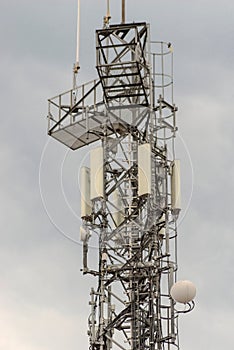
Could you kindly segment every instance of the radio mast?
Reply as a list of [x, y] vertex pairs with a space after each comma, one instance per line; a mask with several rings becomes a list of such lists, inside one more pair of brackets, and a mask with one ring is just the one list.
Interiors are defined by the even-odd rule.
[[[177, 281], [177, 221], [181, 209], [180, 182], [180, 162], [175, 156], [174, 144], [177, 130], [176, 121], [177, 108], [174, 101], [173, 86], [173, 51], [170, 43], [159, 41], [152, 41], [150, 37], [150, 25], [144, 22], [134, 23], [126, 23], [125, 14], [125, 0], [122, 0], [122, 18], [120, 24], [110, 24], [109, 0], [103, 28], [96, 30], [96, 63], [98, 78], [78, 87], [74, 84], [71, 90], [49, 99], [48, 134], [74, 151], [84, 147], [90, 150], [90, 166], [81, 168], [81, 211], [82, 225], [80, 229], [81, 239], [83, 243], [83, 274], [92, 274], [97, 282], [96, 288], [92, 288], [90, 295], [91, 312], [88, 321], [88, 331], [91, 350], [108, 350], [112, 349], [133, 350], [170, 350], [179, 348], [178, 339], [178, 303], [186, 304], [183, 313], [192, 310], [194, 306], [195, 286], [189, 281]], [[89, 247], [92, 243], [94, 231], [98, 236], [99, 257], [94, 270], [89, 267]], [[79, 69], [79, 48], [77, 54], [75, 68]], [[78, 10], [78, 29], [80, 15]]]

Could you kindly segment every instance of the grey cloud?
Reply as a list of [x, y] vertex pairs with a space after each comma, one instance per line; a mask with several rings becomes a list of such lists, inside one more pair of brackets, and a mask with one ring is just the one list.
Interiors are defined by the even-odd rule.
[[[49, 221], [41, 203], [38, 182], [38, 171], [42, 149], [47, 140], [46, 129], [47, 98], [71, 87], [72, 77], [71, 73], [75, 49], [76, 1], [28, 1], [1, 3], [1, 55], [2, 63], [0, 67], [1, 105], [1, 214], [0, 282], [1, 308], [0, 322], [3, 335], [0, 339], [0, 348], [26, 350], [58, 350], [66, 348], [88, 347], [86, 327], [89, 311], [88, 300], [90, 286], [96, 282], [81, 275], [81, 247], [64, 238]], [[129, 0], [127, 6], [127, 19], [146, 20], [151, 22], [152, 39], [170, 41], [174, 44], [176, 101], [179, 107], [178, 118], [179, 130], [190, 152], [195, 176], [194, 193], [189, 210], [179, 226], [179, 277], [194, 280], [198, 289], [197, 306], [194, 312], [181, 318], [180, 323], [181, 348], [204, 349], [210, 347], [214, 350], [231, 347], [233, 316], [233, 281], [232, 277], [233, 255], [233, 158], [232, 153], [233, 145], [233, 23], [234, 4], [229, 1], [149, 1], [142, 8], [140, 0]], [[74, 238], [79, 238], [79, 221], [68, 208], [61, 193], [59, 167], [66, 148], [51, 140], [44, 166], [43, 188], [47, 195], [52, 216], [62, 229]], [[81, 69], [78, 81], [83, 82], [96, 76], [95, 67], [94, 30], [102, 25], [105, 3], [88, 0], [82, 3]], [[79, 214], [79, 190], [77, 186], [77, 174], [80, 163], [87, 150], [78, 154], [70, 153], [65, 164], [63, 176], [64, 188], [68, 201], [75, 213]], [[183, 197], [188, 199], [191, 183], [191, 171], [186, 153], [178, 139], [177, 151], [183, 162]], [[112, 2], [113, 22], [118, 22], [120, 15], [120, 1]]]

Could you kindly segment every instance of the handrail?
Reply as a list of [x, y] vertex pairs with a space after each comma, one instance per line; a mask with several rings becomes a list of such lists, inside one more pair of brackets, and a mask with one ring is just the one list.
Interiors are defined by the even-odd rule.
[[[49, 135], [51, 135], [51, 134], [56, 127], [63, 122], [66, 118], [68, 116], [78, 107], [80, 103], [82, 103], [87, 96], [94, 90], [96, 89], [96, 88], [101, 82], [99, 79], [96, 84], [94, 84], [90, 90], [85, 94], [83, 95], [81, 99], [66, 112], [64, 116], [60, 119], [59, 120], [48, 132]], [[58, 98], [62, 95], [58, 95], [57, 98]], [[68, 92], [72, 91], [73, 90], [69, 90]], [[61, 109], [61, 106], [60, 107]]]

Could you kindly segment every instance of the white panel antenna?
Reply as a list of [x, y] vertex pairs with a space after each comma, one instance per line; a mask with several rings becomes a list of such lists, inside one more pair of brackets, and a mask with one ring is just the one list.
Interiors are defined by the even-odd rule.
[[181, 193], [180, 174], [180, 160], [176, 159], [175, 159], [172, 165], [171, 185], [171, 204], [172, 210], [176, 216], [177, 215], [178, 215], [181, 209]]
[[152, 172], [151, 157], [151, 144], [147, 143], [138, 146], [138, 195], [140, 196], [148, 194], [152, 193], [151, 192], [151, 182], [152, 184], [151, 176]]
[[90, 169], [87, 167], [82, 167], [80, 173], [80, 182], [81, 202], [81, 218], [87, 217], [91, 215], [92, 207], [91, 208], [90, 191]]
[[97, 147], [99, 148], [92, 149], [90, 152], [90, 159], [91, 179], [91, 189], [90, 196], [91, 200], [104, 197], [104, 175], [103, 168], [104, 160], [103, 147]]
[[124, 209], [123, 202], [122, 200], [119, 192], [118, 189], [115, 189], [113, 193], [113, 198], [114, 210], [112, 215], [115, 222], [116, 226], [119, 226], [124, 220]]

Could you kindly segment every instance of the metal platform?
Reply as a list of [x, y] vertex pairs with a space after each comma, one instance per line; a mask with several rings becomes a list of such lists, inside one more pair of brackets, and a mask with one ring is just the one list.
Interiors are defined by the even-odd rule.
[[48, 121], [48, 134], [68, 147], [75, 150], [92, 143], [106, 136], [114, 134], [118, 137], [118, 135], [141, 133], [143, 137], [148, 125], [150, 116], [150, 109], [141, 105], [133, 104], [126, 106], [124, 103], [117, 106], [107, 105], [103, 102], [100, 92], [101, 85], [99, 81], [95, 80], [86, 84], [63, 93], [48, 100], [49, 104]]

